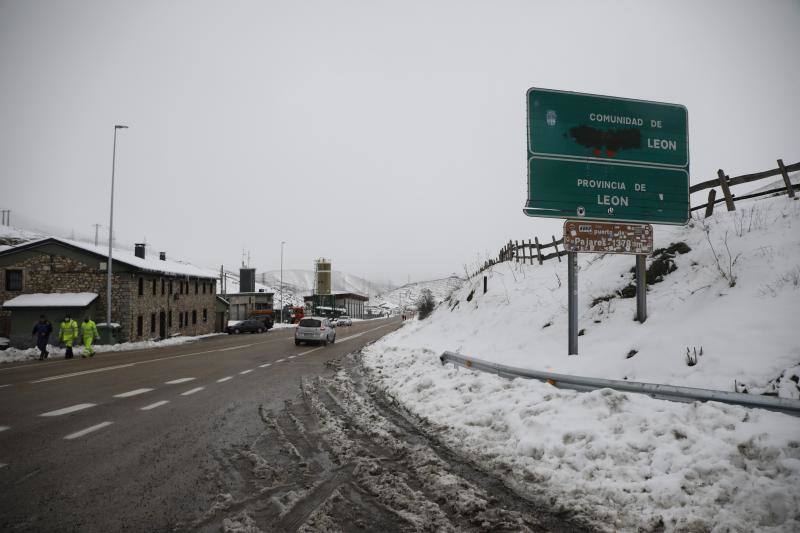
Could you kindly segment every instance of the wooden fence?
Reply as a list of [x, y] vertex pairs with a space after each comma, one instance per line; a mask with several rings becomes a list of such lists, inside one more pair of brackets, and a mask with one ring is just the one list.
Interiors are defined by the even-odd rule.
[[[735, 201], [778, 193], [787, 193], [789, 197], [795, 197], [795, 190], [800, 190], [800, 184], [792, 185], [789, 176], [789, 172], [800, 171], [800, 162], [785, 166], [782, 160], [777, 159], [778, 168], [756, 173], [743, 175], [731, 178], [725, 174], [721, 168], [718, 172], [718, 178], [702, 182], [691, 186], [689, 190], [690, 194], [704, 190], [709, 189], [707, 203], [691, 208], [691, 212], [706, 208], [704, 217], [712, 216], [715, 204], [725, 202], [728, 211], [735, 211]], [[509, 240], [501, 249], [497, 257], [488, 260], [472, 275], [474, 276], [503, 261], [530, 262], [532, 265], [535, 258], [541, 266], [544, 261], [555, 258], [561, 261], [561, 257], [567, 254], [566, 250], [559, 250], [558, 245], [563, 246], [563, 238], [558, 240], [552, 235], [552, 241], [545, 244], [540, 243], [538, 236], [532, 240], [513, 241]], [[739, 196], [734, 195], [731, 191], [731, 187], [779, 175], [783, 177], [784, 186], [756, 193]], [[722, 191], [723, 197], [716, 200], [717, 193], [715, 187], [719, 187]], [[554, 251], [548, 254], [541, 251], [553, 247]]]
[[[725, 202], [728, 211], [735, 211], [735, 201], [772, 194], [785, 192], [791, 197], [795, 197], [795, 190], [800, 188], [800, 184], [792, 186], [788, 173], [800, 170], [800, 162], [786, 166], [782, 160], [777, 159], [778, 168], [756, 173], [739, 176], [731, 178], [725, 174], [723, 170], [719, 168], [717, 179], [709, 180], [690, 186], [690, 194], [709, 188], [707, 203], [690, 208], [692, 212], [705, 208], [704, 218], [713, 215], [714, 206], [719, 203]], [[782, 176], [785, 186], [757, 193], [740, 196], [732, 195], [730, 187], [759, 180], [778, 175]], [[717, 193], [715, 186], [721, 189], [723, 197], [716, 199]]]

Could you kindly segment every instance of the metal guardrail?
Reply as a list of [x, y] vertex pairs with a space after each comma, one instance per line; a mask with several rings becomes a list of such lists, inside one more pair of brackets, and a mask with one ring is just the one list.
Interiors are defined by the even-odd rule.
[[584, 377], [537, 371], [493, 363], [447, 351], [439, 357], [443, 365], [449, 363], [471, 369], [495, 374], [506, 379], [521, 378], [544, 381], [554, 386], [583, 392], [606, 388], [627, 392], [643, 394], [659, 399], [682, 402], [705, 401], [713, 401], [781, 412], [795, 416], [800, 416], [800, 401], [775, 397], [668, 385]]

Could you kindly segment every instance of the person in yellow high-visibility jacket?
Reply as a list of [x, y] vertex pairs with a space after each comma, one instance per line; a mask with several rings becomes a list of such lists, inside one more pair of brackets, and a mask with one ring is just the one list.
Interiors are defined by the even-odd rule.
[[78, 327], [77, 322], [67, 315], [60, 325], [59, 334], [59, 340], [64, 342], [66, 349], [65, 358], [69, 359], [73, 357], [73, 343], [77, 341], [78, 333]]
[[84, 358], [88, 356], [90, 357], [94, 356], [95, 352], [92, 347], [92, 343], [95, 338], [99, 337], [99, 335], [95, 322], [88, 317], [85, 317], [83, 322], [81, 325], [81, 331], [83, 339], [84, 349], [82, 356]]

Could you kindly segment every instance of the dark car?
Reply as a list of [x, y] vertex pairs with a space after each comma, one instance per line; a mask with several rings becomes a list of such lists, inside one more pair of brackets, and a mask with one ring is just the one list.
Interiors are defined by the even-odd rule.
[[227, 334], [252, 333], [261, 333], [267, 330], [265, 323], [259, 319], [246, 319], [246, 320], [229, 325], [226, 329]]

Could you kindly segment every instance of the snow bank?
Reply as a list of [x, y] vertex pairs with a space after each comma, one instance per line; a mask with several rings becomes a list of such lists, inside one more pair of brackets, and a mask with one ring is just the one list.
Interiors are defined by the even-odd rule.
[[[96, 353], [114, 352], [161, 348], [195, 342], [201, 339], [221, 335], [221, 332], [197, 336], [178, 336], [156, 341], [151, 340], [145, 341], [121, 343], [113, 345], [93, 345]], [[25, 349], [10, 348], [0, 352], [0, 363], [5, 363], [31, 360], [39, 358], [39, 351], [37, 347]], [[48, 345], [49, 359], [63, 359], [65, 354], [65, 348]], [[74, 356], [80, 356], [83, 352], [83, 346], [76, 344], [73, 349]]]
[[[783, 197], [737, 203], [736, 213], [719, 212], [707, 220], [694, 220], [685, 227], [656, 228], [656, 248], [683, 241], [691, 250], [668, 259], [678, 268], [648, 289], [648, 319], [643, 325], [633, 321], [636, 298], [621, 298], [619, 292], [632, 282], [632, 256], [579, 254], [579, 352], [579, 356], [567, 356], [566, 262], [550, 261], [541, 266], [504, 263], [487, 272], [489, 292], [482, 294], [482, 276], [467, 282], [425, 322], [414, 321], [365, 350], [364, 364], [373, 370], [378, 385], [414, 413], [433, 424], [452, 447], [497, 473], [520, 491], [551, 496], [555, 504], [580, 511], [608, 530], [727, 531], [800, 531], [800, 420], [786, 415], [719, 404], [679, 404], [608, 390], [583, 393], [561, 390], [535, 381], [513, 380], [440, 366], [438, 354], [450, 350], [495, 362], [560, 373], [727, 390], [769, 391], [797, 399], [800, 370], [800, 343], [794, 325], [800, 306], [800, 202]], [[688, 366], [685, 351], [703, 348], [694, 365]]]

